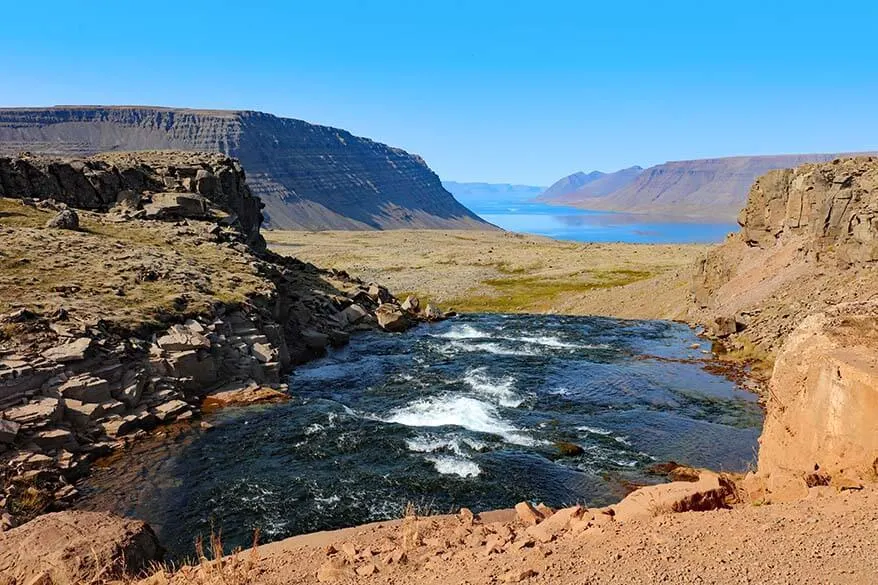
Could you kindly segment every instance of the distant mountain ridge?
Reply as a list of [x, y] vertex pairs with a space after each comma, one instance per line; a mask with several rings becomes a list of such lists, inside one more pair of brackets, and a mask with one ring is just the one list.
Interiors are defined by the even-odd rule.
[[[634, 166], [611, 173], [596, 171], [587, 174], [579, 172], [559, 180], [537, 198], [538, 200], [555, 203], [574, 202], [594, 197], [602, 197], [608, 195], [634, 181], [643, 170], [641, 166]], [[579, 185], [574, 191], [567, 191], [568, 187], [577, 184]]]
[[47, 108], [22, 108], [0, 109], [0, 152], [12, 154], [24, 151], [80, 156], [109, 151], [172, 150], [220, 152], [239, 159], [247, 174], [247, 182], [253, 193], [262, 199], [270, 227], [297, 229], [390, 229], [403, 228], [494, 229], [453, 198], [421, 157], [339, 129], [253, 111], [220, 111], [138, 106], [58, 106]]
[[457, 200], [466, 205], [470, 202], [477, 202], [493, 199], [531, 201], [544, 192], [545, 187], [527, 185], [498, 183], [442, 181], [443, 187], [455, 196]]
[[668, 162], [641, 171], [629, 181], [620, 180], [620, 187], [600, 195], [588, 192], [589, 184], [576, 190], [547, 197], [545, 193], [539, 198], [545, 202], [597, 210], [618, 211], [702, 218], [713, 220], [734, 221], [746, 202], [747, 195], [756, 178], [771, 170], [794, 167], [807, 163], [827, 162], [840, 157], [866, 153], [849, 153], [821, 154], [808, 154], [757, 156], [744, 156]]

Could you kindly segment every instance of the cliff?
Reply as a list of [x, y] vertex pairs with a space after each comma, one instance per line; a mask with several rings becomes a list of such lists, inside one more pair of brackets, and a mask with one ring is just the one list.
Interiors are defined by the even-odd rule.
[[807, 163], [826, 162], [843, 155], [829, 154], [806, 154], [802, 155], [748, 156], [669, 162], [648, 168], [611, 192], [593, 193], [588, 191], [590, 185], [585, 185], [580, 192], [574, 191], [549, 198], [556, 203], [598, 210], [619, 211], [677, 216], [699, 217], [719, 221], [732, 221], [746, 202], [748, 191], [756, 178], [771, 170], [792, 167]]
[[13, 154], [24, 151], [83, 156], [109, 151], [132, 151], [164, 149], [217, 152], [239, 159], [247, 171], [250, 190], [264, 202], [267, 222], [273, 227], [295, 229], [337, 229], [460, 228], [489, 229], [493, 228], [456, 201], [441, 185], [439, 179], [419, 156], [338, 129], [251, 111], [220, 111], [120, 106], [62, 106], [50, 108], [0, 109], [0, 152]]
[[745, 482], [751, 499], [779, 501], [805, 498], [810, 487], [831, 484], [841, 490], [878, 477], [878, 342], [875, 332], [878, 325], [878, 157], [837, 159], [829, 163], [803, 165], [794, 169], [771, 171], [757, 180], [740, 215], [741, 231], [707, 254], [699, 264], [693, 283], [695, 306], [690, 316], [742, 355], [775, 362], [768, 385], [765, 426], [761, 441], [758, 472]]

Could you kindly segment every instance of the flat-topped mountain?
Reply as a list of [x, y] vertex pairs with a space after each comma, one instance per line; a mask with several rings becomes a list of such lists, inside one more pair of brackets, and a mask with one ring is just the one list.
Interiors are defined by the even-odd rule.
[[845, 154], [800, 154], [799, 155], [745, 156], [669, 162], [648, 168], [610, 192], [599, 194], [588, 191], [590, 184], [567, 193], [545, 194], [540, 198], [549, 202], [592, 209], [708, 218], [719, 220], [734, 220], [746, 203], [748, 191], [756, 178], [772, 170], [795, 167], [807, 163], [828, 162]]
[[528, 201], [534, 199], [543, 192], [544, 188], [537, 186], [514, 184], [498, 183], [442, 181], [443, 187], [451, 193], [459, 201], [466, 205], [480, 202], [499, 201]]
[[399, 228], [488, 229], [492, 227], [455, 200], [420, 156], [338, 129], [252, 111], [223, 111], [131, 106], [60, 106], [48, 108], [17, 108], [0, 110], [0, 151], [11, 155], [23, 151], [82, 156], [101, 152], [167, 149], [221, 152], [239, 159], [247, 173], [247, 181], [253, 193], [265, 203], [265, 214], [271, 227], [298, 229], [395, 229]]

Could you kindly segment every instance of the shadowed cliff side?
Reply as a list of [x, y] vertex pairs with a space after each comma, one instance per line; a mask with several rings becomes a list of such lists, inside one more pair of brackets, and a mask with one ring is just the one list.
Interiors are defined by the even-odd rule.
[[268, 223], [274, 227], [304, 229], [395, 229], [399, 228], [488, 229], [492, 227], [456, 201], [419, 156], [338, 129], [251, 111], [220, 111], [118, 106], [64, 106], [55, 108], [0, 109], [0, 150], [9, 153], [28, 151], [88, 156], [99, 152], [165, 149], [220, 152], [239, 159], [248, 172], [247, 182], [254, 194], [263, 200]]

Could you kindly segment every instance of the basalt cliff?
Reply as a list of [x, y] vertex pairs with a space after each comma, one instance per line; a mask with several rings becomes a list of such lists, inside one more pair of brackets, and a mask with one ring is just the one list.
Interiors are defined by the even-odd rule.
[[64, 106], [47, 108], [0, 109], [0, 154], [16, 154], [24, 151], [62, 155], [88, 156], [105, 151], [135, 151], [165, 149], [222, 153], [240, 160], [247, 170], [247, 182], [254, 195], [263, 201], [268, 224], [276, 228], [299, 229], [394, 229], [398, 228], [493, 229], [488, 224], [457, 202], [421, 157], [338, 129], [252, 111], [218, 111], [145, 107], [99, 106]]

